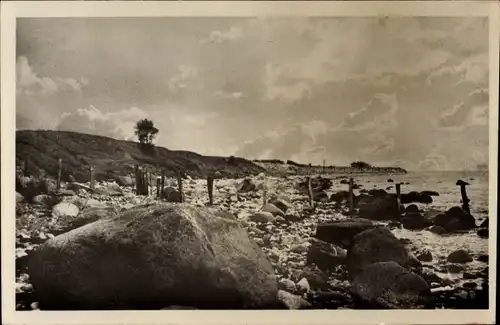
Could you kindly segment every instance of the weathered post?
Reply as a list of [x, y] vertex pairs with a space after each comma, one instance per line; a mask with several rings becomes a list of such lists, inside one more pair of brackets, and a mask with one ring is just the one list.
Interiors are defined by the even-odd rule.
[[469, 204], [470, 200], [469, 199], [467, 196], [466, 190], [466, 186], [469, 184], [465, 182], [461, 182], [459, 185], [461, 190], [462, 204], [462, 209], [469, 214], [470, 214], [470, 209]]
[[402, 200], [401, 199], [401, 183], [396, 183], [395, 185], [396, 189], [397, 205], [397, 209], [398, 213], [401, 213], [401, 204]]
[[182, 181], [182, 176], [180, 171], [177, 171], [177, 176], [178, 190], [180, 197], [180, 201], [181, 203], [184, 202], [183, 186]]
[[349, 178], [349, 214], [353, 214], [354, 212], [354, 195], [353, 191], [354, 187], [354, 182], [353, 178]]
[[94, 167], [93, 165], [89, 165], [90, 175], [90, 187], [92, 191], [95, 190], [95, 180]]
[[207, 179], [207, 185], [209, 200], [209, 205], [213, 205], [213, 192], [214, 178], [212, 176], [208, 176]]
[[135, 171], [135, 193], [136, 195], [140, 195], [141, 181], [140, 173], [139, 168], [139, 167], [136, 163], [134, 167]]
[[314, 205], [314, 201], [312, 187], [312, 179], [311, 177], [307, 177], [307, 186], [309, 201], [311, 207], [315, 206]]
[[58, 192], [60, 191], [61, 183], [62, 165], [62, 160], [60, 157], [58, 160], [58, 168], [56, 184], [56, 191]]
[[263, 195], [263, 206], [266, 206], [267, 204], [267, 178], [264, 178]]
[[160, 197], [160, 193], [162, 192], [160, 192], [161, 182], [161, 177], [157, 176], [156, 179], [156, 197]]
[[160, 197], [164, 198], [163, 197], [164, 195], [165, 179], [165, 172], [166, 171], [162, 170], [161, 180], [160, 189]]
[[325, 159], [323, 159], [323, 164], [322, 173], [325, 174]]

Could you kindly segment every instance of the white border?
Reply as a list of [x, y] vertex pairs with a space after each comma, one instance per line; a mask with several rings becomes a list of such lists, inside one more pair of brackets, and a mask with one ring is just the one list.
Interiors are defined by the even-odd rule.
[[[492, 324], [495, 320], [496, 254], [497, 180], [499, 53], [500, 10], [498, 2], [493, 1], [462, 1], [456, 2], [414, 1], [358, 1], [350, 2], [284, 1], [274, 2], [248, 1], [232, 2], [222, 1], [156, 2], [123, 2], [119, 1], [105, 2], [42, 1], [38, 2], [1, 2], [1, 178], [3, 191], [1, 191], [2, 267], [2, 318], [4, 324], [215, 324], [354, 324], [463, 324], [467, 323]], [[412, 16], [489, 16], [490, 48], [490, 170], [490, 202], [489, 206], [490, 232], [489, 250], [490, 262], [490, 310], [388, 311], [337, 310], [331, 311], [157, 311], [51, 312], [47, 311], [33, 312], [15, 311], [14, 276], [15, 228], [14, 193], [15, 145], [15, 17], [90, 17], [198, 16], [231, 17], [276, 16], [368, 16], [385, 15]]]

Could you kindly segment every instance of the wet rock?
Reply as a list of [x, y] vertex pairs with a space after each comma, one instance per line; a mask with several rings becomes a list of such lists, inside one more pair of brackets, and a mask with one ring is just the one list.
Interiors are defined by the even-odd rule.
[[277, 296], [277, 300], [280, 302], [284, 305], [286, 309], [294, 310], [299, 309], [310, 309], [312, 306], [308, 301], [304, 300], [301, 296], [295, 295], [286, 291], [282, 290], [278, 290]]
[[440, 285], [442, 285], [443, 280], [435, 273], [432, 271], [428, 269], [423, 269], [419, 274], [421, 277], [429, 283], [437, 283]]
[[405, 213], [408, 214], [414, 213], [418, 213], [420, 212], [418, 208], [415, 204], [412, 204], [408, 205], [405, 209]]
[[274, 205], [275, 204], [267, 203], [260, 211], [272, 213], [274, 217], [279, 216], [285, 217], [285, 213]]
[[462, 265], [458, 264], [447, 264], [444, 269], [444, 272], [448, 272], [454, 274], [456, 274], [464, 271], [464, 267]]
[[79, 212], [79, 208], [75, 205], [71, 203], [67, 202], [61, 202], [59, 203], [53, 207], [52, 211], [52, 215], [54, 218], [71, 217], [75, 217], [77, 216]]
[[426, 217], [419, 213], [412, 212], [410, 213], [405, 213], [404, 217], [402, 219], [402, 224], [405, 229], [412, 230], [421, 230], [429, 226], [432, 223]]
[[473, 261], [473, 259], [467, 251], [460, 249], [461, 250], [457, 250], [449, 254], [447, 258], [447, 261], [451, 263], [468, 263]]
[[310, 265], [314, 264], [318, 266], [321, 270], [327, 271], [333, 269], [338, 265], [345, 264], [346, 260], [346, 252], [345, 250], [330, 243], [325, 242], [320, 240], [316, 238], [311, 238], [311, 245], [309, 248], [307, 255], [307, 264]]
[[430, 227], [429, 226], [428, 230], [433, 233], [438, 234], [445, 234], [446, 232], [446, 231], [443, 227], [434, 225]]
[[359, 213], [360, 217], [368, 219], [377, 220], [397, 220], [401, 217], [398, 210], [398, 206], [396, 197], [391, 195], [376, 197], [371, 197], [371, 199], [361, 198], [360, 195], [359, 206]]
[[258, 223], [262, 223], [275, 222], [276, 220], [272, 213], [268, 212], [261, 211], [253, 214], [248, 217], [249, 220]]
[[489, 230], [487, 228], [483, 228], [478, 230], [477, 235], [482, 238], [489, 238]]
[[432, 253], [428, 250], [424, 250], [424, 251], [417, 255], [417, 257], [420, 261], [427, 262], [431, 262], [433, 260]]
[[418, 275], [407, 270], [395, 262], [378, 262], [368, 266], [365, 270], [356, 276], [352, 284], [352, 292], [365, 303], [372, 307], [380, 308], [393, 309], [414, 308], [426, 303], [431, 297], [430, 287], [424, 279]]
[[404, 267], [411, 267], [416, 261], [412, 259], [404, 245], [395, 237], [389, 229], [385, 228], [374, 228], [376, 229], [367, 230], [358, 234], [353, 238], [353, 242], [347, 253], [347, 262], [349, 269], [349, 275], [352, 277], [362, 271], [372, 263], [393, 261]]
[[248, 236], [233, 215], [213, 209], [194, 207], [186, 204], [178, 205], [159, 203], [140, 206], [121, 213], [115, 218], [100, 220], [51, 239], [41, 245], [30, 261], [30, 276], [42, 309], [50, 310], [85, 309], [157, 309], [170, 305], [185, 305], [201, 308], [231, 309], [236, 308], [263, 308], [276, 304], [277, 282], [272, 267], [261, 250]]
[[434, 224], [443, 227], [446, 231], [451, 232], [463, 230], [469, 230], [475, 228], [476, 226], [474, 217], [469, 214], [459, 207], [452, 207], [444, 214], [437, 215], [434, 219]]
[[423, 192], [418, 193], [420, 192], [411, 191], [413, 192], [406, 193], [401, 195], [401, 201], [403, 204], [414, 203], [418, 203], [429, 204], [433, 202], [432, 196]]
[[240, 183], [236, 186], [237, 192], [242, 193], [252, 192], [256, 190], [256, 185], [249, 179], [245, 179]]
[[318, 225], [316, 229], [315, 238], [319, 239], [326, 242], [341, 246], [341, 247], [346, 248], [351, 244], [353, 237], [359, 233], [369, 229], [373, 229], [375, 226], [370, 220], [359, 218], [352, 218], [354, 219], [346, 220], [334, 221]]

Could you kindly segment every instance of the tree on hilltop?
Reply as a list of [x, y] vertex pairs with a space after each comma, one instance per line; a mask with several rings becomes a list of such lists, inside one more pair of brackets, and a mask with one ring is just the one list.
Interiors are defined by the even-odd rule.
[[135, 134], [138, 138], [139, 142], [142, 144], [146, 144], [151, 145], [153, 142], [153, 140], [157, 134], [159, 130], [155, 127], [153, 122], [151, 120], [147, 119], [143, 119], [139, 121], [138, 121], [135, 126]]
[[361, 161], [356, 161], [354, 162], [350, 163], [351, 167], [359, 169], [365, 169], [373, 167], [369, 164], [365, 162]]

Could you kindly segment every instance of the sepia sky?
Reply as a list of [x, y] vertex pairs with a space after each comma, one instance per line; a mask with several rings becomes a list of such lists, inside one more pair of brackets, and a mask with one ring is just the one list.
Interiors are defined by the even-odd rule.
[[234, 155], [249, 158], [267, 158], [290, 159], [305, 163], [321, 164], [324, 157], [327, 164], [345, 165], [354, 160], [363, 160], [376, 165], [398, 165], [411, 170], [464, 170], [488, 161], [488, 26], [486, 18], [393, 18], [92, 18], [29, 18], [17, 19], [17, 129], [59, 129], [110, 136], [119, 139], [133, 139], [133, 125], [141, 118], [151, 118], [160, 131], [156, 143], [167, 148], [189, 150], [208, 155]]

